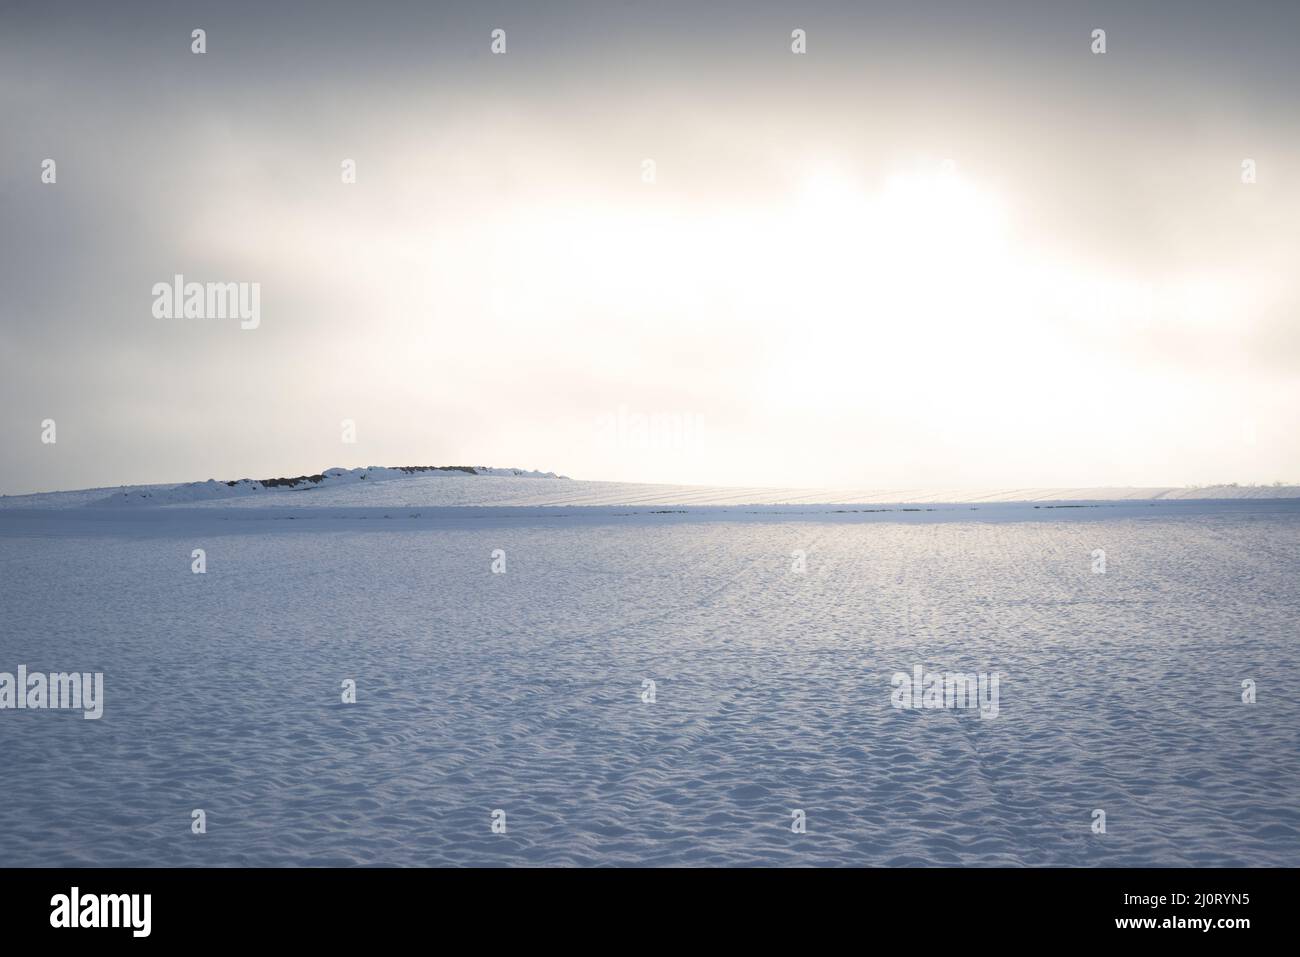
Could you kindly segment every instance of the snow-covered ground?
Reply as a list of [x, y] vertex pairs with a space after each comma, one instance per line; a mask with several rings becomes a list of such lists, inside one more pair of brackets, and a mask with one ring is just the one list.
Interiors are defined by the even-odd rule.
[[[626, 864], [1300, 865], [1300, 670], [1295, 633], [1300, 600], [1300, 500], [1152, 490], [1014, 490], [987, 497], [626, 485], [507, 476], [415, 474], [210, 497], [160, 494], [134, 508], [110, 503], [115, 490], [5, 499], [0, 516], [0, 670], [104, 672], [104, 717], [45, 710], [0, 710], [0, 753], [6, 757], [0, 830], [9, 865]], [[892, 674], [931, 671], [999, 674], [999, 714], [894, 708]], [[207, 834], [191, 834], [192, 810], [206, 811]], [[356, 703], [341, 702], [342, 681], [356, 681]], [[807, 833], [791, 832], [792, 811], [805, 811]], [[205, 550], [206, 573], [193, 574], [193, 549]], [[1242, 703], [1244, 680], [1254, 681], [1259, 700]], [[496, 809], [506, 811], [506, 834], [492, 833]], [[1093, 833], [1094, 811], [1106, 811], [1106, 833]]]

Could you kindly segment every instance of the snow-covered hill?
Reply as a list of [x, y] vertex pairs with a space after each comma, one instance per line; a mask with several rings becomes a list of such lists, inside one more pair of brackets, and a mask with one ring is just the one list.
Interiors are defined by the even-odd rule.
[[[437, 481], [468, 476], [521, 479], [568, 479], [553, 472], [482, 466], [417, 466], [373, 467], [348, 469], [333, 467], [316, 474], [256, 480], [247, 478], [227, 481], [208, 480], [188, 483], [123, 486], [0, 497], [0, 507], [158, 506], [186, 504], [190, 505], [237, 500], [272, 500], [278, 504], [290, 504], [289, 493], [317, 492], [354, 486], [372, 487], [380, 483], [419, 477]], [[370, 493], [363, 490], [358, 493], [361, 500], [366, 500]]]
[[1235, 486], [1139, 488], [1020, 488], [993, 490], [701, 486], [573, 480], [553, 473], [509, 468], [420, 466], [414, 467], [329, 468], [320, 474], [261, 480], [208, 481], [169, 485], [142, 485], [0, 497], [0, 508], [150, 507], [154, 506], [245, 507], [258, 506], [330, 508], [620, 506], [684, 506], [689, 507], [851, 505], [897, 505], [1098, 502], [1166, 502], [1195, 500], [1300, 499], [1300, 486]]

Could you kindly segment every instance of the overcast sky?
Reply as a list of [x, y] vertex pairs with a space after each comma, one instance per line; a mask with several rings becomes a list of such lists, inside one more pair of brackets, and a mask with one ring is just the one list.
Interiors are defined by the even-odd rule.
[[[930, 487], [1142, 485], [1300, 480], [1300, 123], [1300, 3], [673, 3], [0, 4], [0, 492], [287, 474], [356, 465], [481, 464], [556, 470], [579, 478], [716, 483]], [[260, 320], [155, 318], [152, 287], [179, 274], [188, 281], [260, 283]], [[193, 29], [205, 29], [207, 53], [191, 53]], [[791, 52], [793, 29], [806, 30], [807, 53]], [[493, 29], [505, 29], [506, 53], [491, 53]], [[42, 183], [43, 160], [56, 160], [56, 182]], [[1091, 52], [1096, 28], [1106, 30], [1106, 53]], [[345, 159], [356, 161], [356, 183], [341, 182]], [[57, 442], [42, 443], [44, 420], [55, 420]]]

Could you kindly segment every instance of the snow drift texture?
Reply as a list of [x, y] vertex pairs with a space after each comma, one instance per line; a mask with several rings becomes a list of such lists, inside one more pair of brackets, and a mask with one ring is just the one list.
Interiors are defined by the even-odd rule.
[[[0, 670], [103, 671], [104, 717], [88, 722], [75, 712], [0, 711], [0, 751], [6, 763], [0, 827], [9, 866], [399, 864], [1300, 865], [1300, 707], [1295, 625], [1300, 599], [1300, 504], [1297, 500], [1033, 502], [937, 506], [723, 505], [770, 492], [696, 490], [444, 473], [378, 478], [370, 469], [292, 488], [245, 489], [226, 499], [127, 508], [77, 505], [75, 493], [0, 510]], [[893, 709], [890, 676], [920, 664], [928, 670], [1000, 673], [1000, 715]], [[207, 811], [208, 834], [190, 834], [192, 809]], [[790, 832], [793, 809], [806, 811], [807, 834]], [[507, 834], [492, 833], [492, 810], [507, 811]], [[356, 681], [356, 704], [341, 703], [341, 681]], [[206, 550], [206, 574], [191, 573], [194, 548]], [[1106, 810], [1107, 834], [1092, 833], [1093, 810]], [[1257, 703], [1241, 702], [1244, 679], [1257, 683]], [[806, 574], [792, 573], [793, 552], [806, 554]], [[1093, 573], [1096, 549], [1107, 553], [1106, 573]], [[656, 681], [656, 702], [642, 701], [645, 680]]]

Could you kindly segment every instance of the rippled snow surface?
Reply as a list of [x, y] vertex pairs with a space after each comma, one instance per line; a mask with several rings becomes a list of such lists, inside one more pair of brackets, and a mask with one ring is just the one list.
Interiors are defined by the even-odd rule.
[[[1300, 865], [1300, 708], [1296, 620], [1300, 594], [1300, 509], [1294, 504], [1136, 518], [1041, 512], [1024, 521], [723, 521], [641, 517], [446, 523], [364, 521], [227, 523], [190, 513], [146, 526], [0, 522], [0, 670], [104, 671], [105, 715], [93, 722], [74, 712], [0, 711], [0, 841], [6, 865], [330, 865], [337, 864]], [[918, 663], [932, 670], [1000, 673], [1000, 715], [893, 709], [889, 677]], [[190, 550], [207, 549], [207, 574], [190, 573]], [[191, 809], [206, 810], [208, 834], [190, 834]], [[340, 703], [341, 680], [357, 681], [357, 704]], [[807, 551], [807, 574], [790, 573], [792, 550]], [[1092, 549], [1106, 549], [1107, 574], [1091, 573]], [[491, 833], [491, 811], [507, 811], [507, 834]], [[1257, 681], [1258, 703], [1240, 702], [1244, 678]], [[1093, 809], [1107, 812], [1107, 834], [1090, 833]], [[790, 832], [794, 808], [807, 811], [807, 834]], [[507, 573], [490, 573], [491, 551], [505, 549]], [[643, 679], [657, 682], [654, 704], [640, 701]]]

